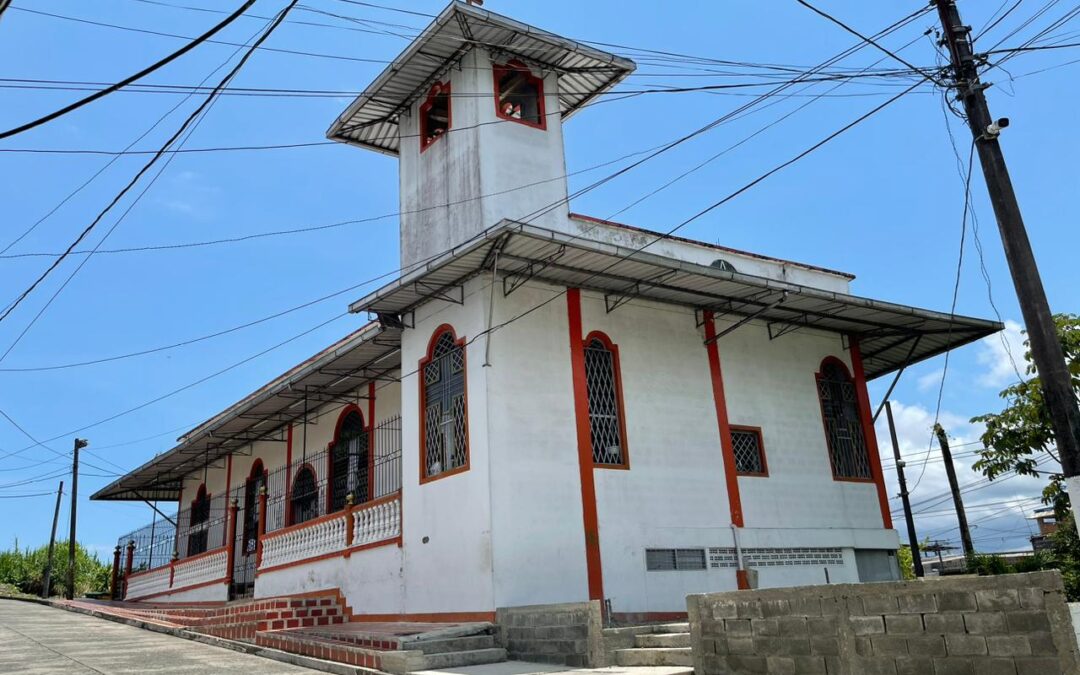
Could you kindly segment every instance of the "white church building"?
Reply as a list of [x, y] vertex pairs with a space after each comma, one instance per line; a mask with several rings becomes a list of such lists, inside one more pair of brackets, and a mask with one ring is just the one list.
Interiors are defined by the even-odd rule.
[[93, 499], [178, 503], [117, 546], [118, 593], [129, 601], [200, 602], [293, 595], [333, 589], [348, 601], [354, 620], [491, 620], [497, 608], [601, 600], [610, 616], [635, 620], [683, 615], [688, 593], [899, 578], [893, 526], [866, 382], [1001, 330], [999, 324], [852, 295], [852, 275], [575, 214], [569, 207], [562, 125], [635, 70], [633, 61], [455, 0], [333, 123], [328, 138], [396, 158], [400, 174], [400, 278], [349, 305], [369, 322], [183, 435], [176, 446], [97, 492]]

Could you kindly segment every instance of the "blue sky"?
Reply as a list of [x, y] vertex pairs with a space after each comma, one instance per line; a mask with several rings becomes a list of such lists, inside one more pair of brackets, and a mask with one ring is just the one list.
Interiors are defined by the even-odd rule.
[[[395, 271], [397, 259], [397, 161], [359, 148], [331, 145], [277, 150], [177, 154], [102, 245], [102, 250], [201, 241], [391, 215], [385, 218], [311, 232], [213, 246], [94, 255], [0, 363], [0, 369], [32, 368], [92, 360], [166, 345], [237, 326]], [[853, 272], [855, 294], [948, 311], [956, 269], [963, 191], [938, 92], [926, 85], [815, 153], [680, 231], [684, 236]], [[46, 371], [0, 371], [0, 408], [32, 435], [60, 453], [69, 453], [73, 429], [92, 441], [80, 483], [80, 538], [104, 553], [122, 533], [151, 520], [145, 505], [89, 503], [84, 497], [111, 480], [103, 469], [131, 468], [170, 448], [178, 435], [363, 322], [362, 316], [336, 317], [371, 284], [274, 320], [189, 346], [101, 364]], [[792, 1], [668, 4], [609, 0], [526, 2], [490, 0], [485, 7], [570, 37], [742, 62], [813, 66], [857, 41]], [[836, 90], [628, 211], [626, 205], [834, 86], [820, 83], [736, 122], [721, 126], [571, 203], [576, 211], [664, 231], [896, 94], [897, 84], [852, 83]], [[1078, 100], [1061, 79], [1076, 77], [1075, 48], [1022, 54], [989, 76], [992, 111], [1013, 121], [1002, 139], [1052, 307], [1058, 312], [1077, 312], [1075, 253], [1080, 241], [1074, 213], [1080, 140], [1062, 121]], [[185, 37], [198, 34], [222, 16], [189, 8], [222, 8], [209, 0], [162, 0], [186, 9], [139, 0], [17, 0], [0, 21], [0, 69], [3, 78], [108, 83], [123, 77], [182, 45], [180, 39], [30, 13], [25, 9]], [[407, 43], [399, 36], [427, 24], [426, 18], [333, 0], [309, 0], [307, 7], [380, 24], [365, 24], [298, 9], [265, 46], [337, 57], [259, 51], [233, 83], [233, 87], [360, 91]], [[752, 90], [641, 95], [594, 106], [566, 123], [567, 169], [573, 173], [669, 141], [750, 100]], [[122, 150], [179, 102], [180, 107], [133, 147], [154, 150], [199, 101], [168, 93], [117, 93], [54, 122], [1, 142], [0, 149]], [[223, 96], [192, 133], [187, 148], [318, 142], [350, 97]], [[0, 152], [0, 247], [6, 246], [110, 161], [107, 156]], [[31, 443], [14, 425], [0, 423], [0, 542], [43, 543], [48, 536], [51, 496], [18, 497], [53, 490], [67, 461]], [[999, 408], [996, 392], [1015, 378], [999, 338], [954, 352], [942, 398], [942, 419], [956, 443], [962, 484], [980, 479], [968, 468], [978, 431], [966, 423], [971, 416]], [[145, 156], [121, 157], [4, 255], [61, 251], [140, 167]], [[990, 550], [1025, 547], [1028, 525], [1005, 501], [1036, 497], [1042, 482], [1016, 478], [969, 493], [977, 546]], [[915, 481], [929, 442], [943, 358], [909, 369], [894, 393], [901, 442]], [[980, 175], [976, 172], [973, 193], [989, 279], [1015, 355], [1020, 358], [1019, 312]], [[235, 47], [207, 43], [147, 79], [148, 83], [188, 85], [215, 81]], [[957, 540], [954, 522], [935, 502], [947, 487], [935, 449], [912, 496], [921, 506], [920, 534]], [[0, 128], [10, 128], [66, 104], [83, 92], [7, 87], [0, 106]], [[732, 77], [637, 57], [640, 74], [623, 87], [756, 82], [745, 67]], [[919, 3], [834, 1], [821, 5], [860, 30], [871, 34], [923, 5]], [[7, 350], [86, 255], [68, 260], [0, 326], [0, 354]], [[969, 230], [957, 306], [959, 313], [994, 318]], [[936, 21], [928, 14], [883, 41], [916, 65], [935, 64], [930, 38], [916, 38]], [[51, 262], [47, 257], [0, 258], [0, 281], [6, 304]], [[983, 49], [1005, 36], [1039, 8], [1024, 6], [979, 41]], [[86, 248], [97, 244], [148, 183], [144, 181], [87, 239]], [[264, 19], [241, 19], [219, 38], [242, 43], [266, 24]], [[966, 22], [982, 27], [1000, 3], [961, 2]], [[866, 47], [839, 65], [861, 69], [884, 55]], [[442, 2], [383, 0], [396, 7], [437, 14]], [[1061, 13], [1051, 13], [1004, 42], [1017, 46]], [[614, 169], [618, 164], [571, 176], [571, 192]], [[286, 3], [281, 0], [259, 0], [251, 13], [269, 17]], [[948, 116], [965, 160], [969, 139], [959, 120]], [[208, 377], [181, 392], [101, 424], [94, 424]], [[213, 375], [291, 338], [297, 338], [218, 375]], [[875, 405], [888, 384], [870, 384]], [[1080, 29], [1074, 20], [1054, 35]], [[878, 433], [887, 458], [887, 434]]]

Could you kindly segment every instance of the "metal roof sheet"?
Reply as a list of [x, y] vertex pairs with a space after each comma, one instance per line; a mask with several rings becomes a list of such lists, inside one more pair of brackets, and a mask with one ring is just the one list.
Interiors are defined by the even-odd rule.
[[344, 396], [366, 382], [400, 367], [400, 331], [371, 323], [361, 328], [278, 377], [178, 439], [177, 445], [93, 494], [93, 500], [178, 500], [182, 478], [194, 469], [216, 461], [228, 453], [260, 440], [270, 440], [281, 434], [288, 422], [302, 419], [305, 394], [315, 405], [332, 400], [347, 400]]
[[628, 299], [640, 298], [716, 312], [716, 316], [751, 317], [766, 322], [773, 340], [792, 330], [814, 328], [858, 337], [867, 378], [877, 377], [1002, 330], [998, 322], [949, 314], [804, 286], [702, 265], [511, 221], [504, 222], [352, 304], [349, 310], [388, 315], [406, 315], [421, 304], [489, 268], [497, 246], [499, 270], [504, 276], [504, 292], [520, 279], [531, 278], [563, 286], [584, 288], [603, 292], [610, 312]]
[[480, 46], [558, 74], [560, 79], [559, 96], [563, 118], [568, 117], [602, 92], [615, 85], [635, 69], [633, 61], [539, 29], [498, 14], [455, 0], [420, 34], [333, 123], [327, 133], [329, 139], [363, 146], [390, 155], [399, 154], [398, 118], [473, 47]]

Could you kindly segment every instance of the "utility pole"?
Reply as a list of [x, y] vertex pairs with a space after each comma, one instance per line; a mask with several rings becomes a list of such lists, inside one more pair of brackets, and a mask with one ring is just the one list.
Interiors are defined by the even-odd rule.
[[969, 558], [974, 554], [974, 550], [965, 511], [956, 476], [953, 460], [945, 431], [940, 424], [935, 424], [934, 432], [938, 439], [941, 450], [957, 516], [962, 546], [965, 557]]
[[54, 555], [54, 548], [64, 482], [60, 480], [57, 496], [48, 549], [48, 558], [43, 583], [42, 598], [48, 599], [50, 591], [51, 576], [53, 567]]
[[906, 522], [910, 548], [916, 577], [920, 578], [924, 577], [924, 571], [910, 503], [904, 470], [905, 464], [901, 458], [890, 401], [886, 399], [885, 404], [895, 463], [897, 469], [900, 492]]
[[88, 445], [88, 440], [76, 438], [74, 442], [72, 477], [72, 485], [70, 515], [70, 522], [68, 560], [66, 598], [70, 600], [74, 598], [75, 590], [76, 549], [77, 497], [79, 450]]
[[1007, 119], [993, 121], [983, 91], [988, 86], [980, 82], [970, 37], [971, 28], [962, 24], [955, 0], [935, 0], [953, 67], [958, 99], [963, 103], [972, 132], [1026, 327], [1033, 360], [1041, 382], [1045, 403], [1051, 419], [1057, 448], [1074, 512], [1080, 500], [1080, 412], [1056, 329], [998, 139], [1000, 132], [1008, 123]]
[[11, 0], [0, 0], [0, 16], [2, 16], [5, 10], [10, 6]]

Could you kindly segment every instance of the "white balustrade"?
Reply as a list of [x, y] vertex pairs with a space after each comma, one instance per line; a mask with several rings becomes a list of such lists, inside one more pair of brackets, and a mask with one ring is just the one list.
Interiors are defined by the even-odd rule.
[[262, 544], [261, 568], [268, 568], [345, 549], [346, 515], [342, 512], [331, 518], [322, 519], [309, 524], [299, 525], [281, 532], [265, 535]]
[[354, 521], [353, 546], [368, 544], [393, 539], [399, 536], [401, 519], [400, 510], [400, 497], [368, 507], [358, 507], [354, 512]]
[[[262, 555], [260, 569], [266, 569], [344, 550], [346, 546], [347, 515], [344, 511], [332, 517], [320, 519], [311, 523], [294, 526], [285, 530], [265, 535], [262, 542]], [[353, 530], [352, 547], [395, 539], [400, 535], [400, 497], [370, 506], [358, 506], [353, 509]]]
[[217, 551], [190, 559], [176, 561], [173, 579], [172, 590], [177, 590], [209, 582], [222, 580], [226, 577], [227, 557], [227, 548], [222, 548]]
[[126, 598], [135, 599], [168, 591], [170, 580], [170, 568], [167, 566], [144, 572], [134, 573], [127, 580]]

